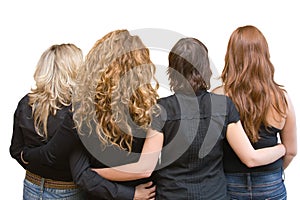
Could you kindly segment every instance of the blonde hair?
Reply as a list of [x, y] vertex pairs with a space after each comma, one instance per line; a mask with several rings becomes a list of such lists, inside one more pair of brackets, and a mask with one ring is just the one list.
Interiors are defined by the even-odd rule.
[[270, 126], [267, 120], [267, 115], [271, 108], [282, 117], [285, 117], [286, 113], [287, 105], [284, 92], [281, 85], [277, 84], [274, 80], [274, 67], [270, 60], [270, 56], [267, 41], [261, 32], [255, 26], [244, 26], [236, 29], [232, 34], [229, 41], [225, 58], [225, 65], [221, 77], [224, 83], [224, 90], [233, 101], [237, 107], [241, 117], [241, 121], [246, 132], [251, 141], [254, 142], [258, 141], [259, 137], [258, 132], [261, 125], [268, 127]]
[[[154, 76], [155, 70], [155, 65], [150, 61], [149, 49], [146, 48], [138, 36], [131, 36], [127, 30], [117, 30], [107, 34], [101, 39], [97, 41], [86, 57], [85, 63], [79, 74], [76, 90], [76, 95], [74, 95], [74, 120], [79, 134], [90, 133], [95, 130], [100, 141], [105, 145], [112, 144], [126, 150], [131, 151], [132, 146], [133, 134], [131, 127], [133, 122], [143, 129], [147, 129], [150, 125], [152, 108], [156, 103], [158, 96], [157, 91], [158, 87], [158, 83]], [[155, 80], [155, 88], [150, 84], [151, 80]]]
[[54, 45], [48, 48], [41, 56], [38, 62], [34, 76], [36, 87], [31, 89], [29, 96], [29, 104], [32, 108], [32, 114], [33, 116], [35, 129], [38, 135], [47, 138], [47, 121], [49, 115], [56, 115], [57, 110], [61, 109], [62, 106], [69, 106], [71, 103], [72, 90], [79, 66], [83, 63], [83, 57], [81, 49], [80, 49], [73, 44], [61, 44], [59, 45]]

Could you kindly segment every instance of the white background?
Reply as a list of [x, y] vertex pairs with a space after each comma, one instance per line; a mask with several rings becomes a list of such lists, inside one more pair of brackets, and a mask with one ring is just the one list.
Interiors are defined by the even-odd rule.
[[[300, 17], [299, 6], [296, 0], [276, 1], [264, 1], [260, 0], [244, 1], [224, 0], [172, 1], [141, 1], [136, 0], [124, 1], [111, 0], [107, 1], [96, 1], [86, 0], [82, 1], [70, 0], [11, 0], [0, 2], [0, 65], [1, 97], [0, 126], [1, 140], [0, 149], [1, 168], [0, 195], [9, 199], [21, 199], [24, 175], [24, 171], [15, 160], [10, 157], [9, 150], [10, 140], [12, 135], [13, 115], [15, 109], [20, 98], [27, 93], [33, 84], [33, 75], [36, 64], [42, 52], [52, 44], [67, 43], [73, 43], [82, 49], [85, 55], [97, 40], [109, 32], [116, 29], [126, 29], [131, 30], [147, 28], [159, 28], [174, 31], [187, 36], [196, 37], [206, 44], [209, 50], [209, 55], [220, 74], [223, 67], [226, 48], [230, 34], [238, 27], [250, 24], [259, 28], [265, 36], [269, 44], [271, 59], [275, 67], [275, 78], [277, 82], [285, 86], [293, 101], [297, 115], [299, 115], [300, 98], [297, 90], [299, 84], [300, 50], [299, 52], [300, 40], [299, 21]], [[290, 200], [297, 199], [299, 187], [300, 170], [299, 155], [285, 172], [285, 182]], [[155, 64], [166, 64], [166, 55], [161, 61], [158, 56], [152, 58]], [[160, 40], [169, 38], [156, 38]]]

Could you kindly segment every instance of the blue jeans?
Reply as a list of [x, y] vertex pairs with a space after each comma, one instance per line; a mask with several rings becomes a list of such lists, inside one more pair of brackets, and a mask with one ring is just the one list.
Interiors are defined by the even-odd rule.
[[231, 200], [286, 200], [287, 196], [283, 178], [282, 175], [283, 171], [284, 170], [280, 169], [275, 171], [269, 172], [265, 172], [243, 173], [226, 173], [227, 185], [227, 191], [229, 196]]
[[81, 200], [86, 199], [85, 194], [83, 190], [79, 188], [73, 189], [60, 189], [46, 188], [42, 185], [44, 184], [38, 185], [37, 185], [25, 179], [24, 181], [23, 196], [23, 200], [73, 200]]

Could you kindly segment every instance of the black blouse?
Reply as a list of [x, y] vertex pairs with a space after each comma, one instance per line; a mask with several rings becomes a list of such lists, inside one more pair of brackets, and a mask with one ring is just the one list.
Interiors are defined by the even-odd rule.
[[58, 110], [55, 116], [50, 115], [48, 119], [48, 139], [46, 140], [42, 137], [37, 134], [35, 130], [34, 125], [32, 114], [32, 110], [28, 103], [30, 98], [26, 94], [19, 102], [14, 114], [13, 133], [11, 141], [10, 149], [10, 153], [12, 157], [16, 159], [21, 166], [25, 169], [30, 171], [43, 177], [57, 180], [68, 181], [72, 181], [72, 176], [70, 171], [69, 164], [64, 162], [59, 164], [58, 167], [59, 170], [54, 169], [47, 165], [39, 165], [39, 163], [30, 162], [27, 166], [21, 160], [21, 151], [26, 147], [37, 147], [46, 144], [53, 136], [57, 130], [61, 127], [63, 120], [70, 109], [70, 107], [64, 107], [60, 110]]
[[[226, 141], [224, 145], [224, 169], [226, 173], [243, 173], [260, 172], [271, 171], [276, 170], [282, 168], [283, 163], [283, 159], [281, 158], [274, 162], [266, 165], [249, 168], [243, 163], [242, 163], [238, 157], [232, 149], [227, 141]], [[259, 133], [260, 138], [257, 143], [252, 143], [253, 149], [257, 149], [274, 146], [278, 144], [278, 134], [282, 131], [274, 127], [270, 127], [266, 129], [263, 125], [262, 127], [261, 125]]]
[[[137, 185], [131, 182], [127, 183], [119, 183], [106, 180], [90, 169], [92, 167], [102, 166], [86, 149], [82, 143], [73, 124], [72, 114], [69, 107], [63, 109], [54, 117], [49, 118], [48, 122], [49, 132], [49, 138], [46, 142], [34, 132], [33, 124], [31, 116], [31, 109], [28, 105], [28, 98], [27, 96], [21, 100], [15, 113], [14, 130], [10, 151], [12, 156], [26, 169], [43, 177], [57, 180], [68, 181], [73, 181], [88, 192], [88, 199], [115, 199], [126, 200], [133, 199], [135, 190], [134, 186]], [[23, 158], [30, 163], [27, 165], [23, 164], [20, 158], [20, 152], [24, 150]]]
[[227, 96], [212, 94], [206, 91], [200, 91], [194, 96], [190, 96], [182, 94], [177, 94], [164, 98], [160, 99], [159, 104], [163, 113], [153, 120], [152, 127], [157, 130], [164, 133], [164, 146], [162, 151], [160, 164], [153, 175], [157, 185], [156, 199], [206, 199], [215, 200], [226, 199], [226, 182], [223, 167], [223, 143], [226, 138], [227, 125], [239, 121], [239, 115], [232, 101]]

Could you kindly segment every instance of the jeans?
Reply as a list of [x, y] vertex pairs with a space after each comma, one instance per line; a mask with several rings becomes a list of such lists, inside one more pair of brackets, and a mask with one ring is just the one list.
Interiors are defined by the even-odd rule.
[[31, 182], [25, 179], [24, 181], [23, 196], [23, 200], [73, 200], [81, 200], [86, 199], [85, 194], [83, 190], [79, 188], [73, 189], [62, 189], [46, 188], [42, 185], [44, 184], [38, 185], [34, 184]]
[[243, 173], [226, 173], [227, 185], [227, 191], [229, 196], [231, 200], [286, 200], [287, 196], [283, 178], [282, 175], [283, 171], [284, 170], [280, 169], [275, 171], [269, 172], [265, 172]]

